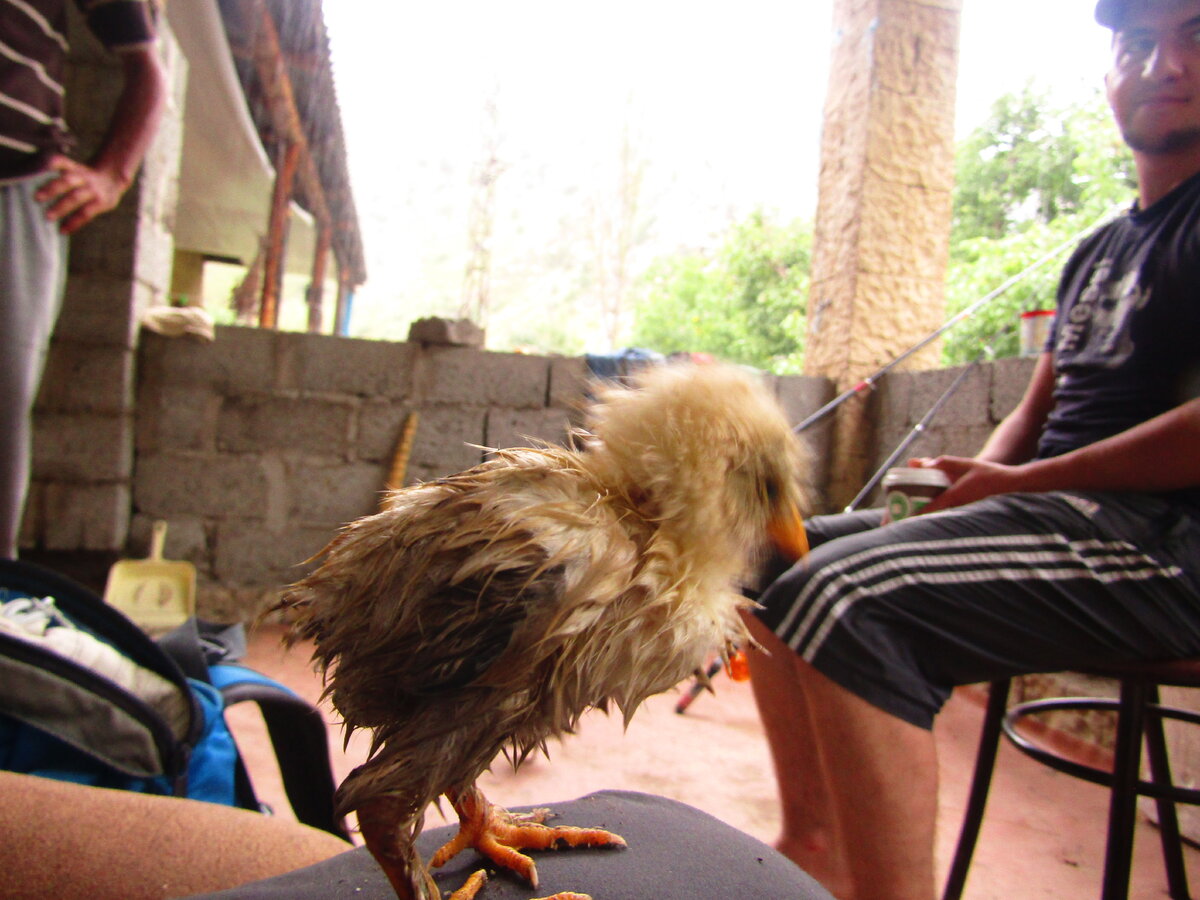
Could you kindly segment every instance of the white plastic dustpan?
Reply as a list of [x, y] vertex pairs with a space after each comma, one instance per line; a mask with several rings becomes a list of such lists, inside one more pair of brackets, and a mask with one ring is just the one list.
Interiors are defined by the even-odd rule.
[[165, 521], [155, 520], [150, 555], [146, 560], [122, 560], [113, 565], [108, 576], [104, 597], [105, 601], [122, 612], [148, 633], [157, 634], [166, 632], [182, 624], [194, 615], [196, 574], [194, 566], [188, 562], [164, 560], [162, 555], [168, 526]]

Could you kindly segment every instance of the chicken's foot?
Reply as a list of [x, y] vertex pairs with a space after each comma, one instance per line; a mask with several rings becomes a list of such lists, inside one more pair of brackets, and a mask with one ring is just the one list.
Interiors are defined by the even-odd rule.
[[[523, 816], [516, 816], [490, 803], [476, 787], [472, 786], [461, 792], [446, 795], [461, 819], [459, 833], [431, 857], [430, 866], [437, 868], [468, 847], [472, 847], [499, 866], [511, 870], [536, 887], [538, 883], [536, 865], [532, 859], [519, 851], [523, 849], [552, 849], [561, 845], [573, 847], [594, 846], [624, 847], [627, 843], [620, 836], [604, 830], [566, 826], [550, 827], [542, 824], [550, 811], [542, 809]], [[571, 900], [585, 895], [566, 893], [543, 900]], [[469, 900], [474, 894], [459, 897], [456, 893], [452, 900]]]

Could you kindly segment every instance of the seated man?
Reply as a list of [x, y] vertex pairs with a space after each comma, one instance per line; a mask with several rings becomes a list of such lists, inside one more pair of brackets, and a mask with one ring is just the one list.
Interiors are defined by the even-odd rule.
[[1022, 400], [973, 459], [945, 457], [913, 463], [944, 469], [953, 484], [923, 515], [880, 528], [878, 513], [813, 519], [811, 557], [772, 582], [761, 598], [765, 608], [750, 627], [768, 652], [751, 657], [755, 693], [770, 741], [783, 805], [783, 832], [777, 846], [841, 898], [932, 898], [936, 894], [933, 854], [937, 775], [931, 725], [953, 686], [1024, 673], [1061, 670], [1114, 661], [1200, 656], [1200, 294], [1200, 0], [1100, 0], [1095, 17], [1113, 32], [1113, 64], [1105, 80], [1110, 104], [1136, 164], [1139, 197], [1130, 211], [1084, 240], [1065, 267], [1058, 293], [1057, 325]]

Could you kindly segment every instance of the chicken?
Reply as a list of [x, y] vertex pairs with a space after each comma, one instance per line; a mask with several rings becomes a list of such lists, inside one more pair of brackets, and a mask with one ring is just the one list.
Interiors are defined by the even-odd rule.
[[[502, 751], [517, 766], [551, 737], [573, 732], [583, 711], [616, 705], [628, 721], [644, 698], [674, 686], [703, 666], [707, 658], [749, 640], [738, 611], [748, 605], [738, 588], [768, 536], [794, 557], [805, 550], [803, 525], [805, 452], [761, 380], [731, 365], [664, 366], [642, 371], [629, 387], [599, 386], [585, 425], [567, 448], [545, 446], [495, 451], [490, 460], [459, 474], [392, 492], [380, 513], [351, 523], [324, 549], [319, 569], [284, 592], [277, 607], [294, 616], [291, 637], [311, 639], [333, 703], [349, 732], [363, 727], [374, 732], [368, 761], [351, 772], [337, 791], [340, 814], [356, 811], [365, 842], [403, 900], [436, 900], [439, 891], [412, 846], [428, 806], [444, 794], [460, 817], [460, 834], [430, 860], [435, 867], [468, 845], [537, 886], [536, 864], [520, 849], [624, 844], [608, 832], [520, 821], [487, 801], [473, 784]], [[453, 897], [472, 897], [478, 886], [469, 885]]]

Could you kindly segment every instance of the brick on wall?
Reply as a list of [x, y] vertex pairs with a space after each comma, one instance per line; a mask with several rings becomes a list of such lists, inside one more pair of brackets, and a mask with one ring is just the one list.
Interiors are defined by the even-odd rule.
[[487, 412], [485, 423], [484, 447], [500, 449], [530, 445], [532, 440], [562, 445], [566, 440], [570, 417], [564, 409], [494, 409]]
[[224, 399], [218, 413], [216, 441], [218, 451], [225, 453], [249, 453], [279, 451], [307, 454], [315, 457], [349, 459], [352, 453], [353, 429], [359, 403], [355, 398], [280, 394], [276, 393], [254, 393]]
[[416, 393], [422, 402], [434, 404], [476, 404], [482, 406], [509, 406], [517, 408], [535, 408], [545, 406], [549, 395], [550, 367], [546, 358], [459, 348], [429, 347], [419, 358], [415, 372]]

